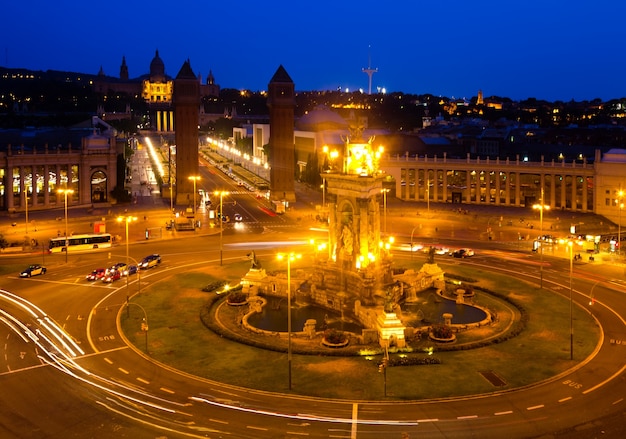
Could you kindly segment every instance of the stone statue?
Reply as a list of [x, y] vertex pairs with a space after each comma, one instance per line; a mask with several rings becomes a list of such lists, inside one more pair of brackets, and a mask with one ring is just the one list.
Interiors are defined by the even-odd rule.
[[388, 288], [387, 289], [385, 296], [384, 306], [384, 310], [386, 313], [390, 313], [394, 312], [395, 301], [394, 300], [394, 292], [392, 287]]
[[353, 234], [349, 226], [344, 224], [341, 235], [343, 253], [347, 255], [352, 255], [353, 251]]
[[247, 254], [248, 257], [251, 261], [251, 269], [257, 270], [261, 269], [261, 264], [259, 260], [258, 260], [254, 251], [253, 249], [251, 252]]
[[435, 248], [431, 246], [429, 249], [428, 253], [427, 262], [429, 264], [434, 264], [434, 262]]

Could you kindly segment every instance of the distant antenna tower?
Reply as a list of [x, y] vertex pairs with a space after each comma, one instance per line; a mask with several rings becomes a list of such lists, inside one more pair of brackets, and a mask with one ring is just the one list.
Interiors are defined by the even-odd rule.
[[371, 94], [372, 88], [372, 78], [373, 74], [378, 72], [378, 70], [376, 67], [375, 69], [371, 68], [371, 54], [370, 52], [371, 46], [368, 46], [368, 67], [362, 69], [362, 72], [366, 73], [368, 75], [369, 81], [368, 94], [372, 95]]

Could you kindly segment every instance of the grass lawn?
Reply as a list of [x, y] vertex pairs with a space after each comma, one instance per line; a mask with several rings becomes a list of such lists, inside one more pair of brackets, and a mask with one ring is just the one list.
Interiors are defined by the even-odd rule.
[[[586, 311], [574, 306], [573, 312], [574, 342], [574, 361], [570, 360], [570, 302], [563, 296], [508, 277], [456, 265], [445, 272], [477, 280], [477, 285], [507, 297], [525, 310], [528, 317], [525, 330], [504, 342], [491, 344], [481, 348], [451, 351], [434, 351], [433, 356], [441, 360], [441, 364], [404, 367], [389, 367], [386, 374], [387, 396], [384, 396], [384, 374], [377, 371], [380, 357], [330, 357], [310, 355], [293, 355], [291, 392], [324, 398], [410, 400], [487, 393], [526, 385], [553, 377], [578, 363], [593, 352], [599, 340], [600, 329]], [[149, 352], [153, 359], [188, 373], [229, 384], [269, 391], [288, 392], [288, 366], [286, 353], [270, 351], [232, 342], [213, 333], [202, 324], [199, 316], [211, 293], [202, 292], [201, 288], [209, 283], [225, 279], [237, 279], [232, 273], [245, 273], [250, 263], [245, 262], [235, 266], [211, 267], [204, 270], [176, 275], [147, 288], [131, 300], [145, 308], [149, 321]], [[489, 337], [500, 327], [509, 325], [521, 315], [514, 307], [508, 310], [501, 300], [497, 300], [478, 290], [475, 301], [486, 308], [498, 310], [499, 319], [493, 327], [481, 328], [459, 335], [458, 343]], [[138, 307], [132, 307], [129, 318], [125, 312], [120, 314], [122, 328], [129, 341], [140, 351], [145, 350], [145, 338], [140, 329], [143, 314]], [[497, 386], [484, 377], [487, 372], [500, 378], [504, 384]], [[432, 342], [423, 339], [418, 347], [433, 347]], [[408, 355], [427, 355], [419, 351]]]

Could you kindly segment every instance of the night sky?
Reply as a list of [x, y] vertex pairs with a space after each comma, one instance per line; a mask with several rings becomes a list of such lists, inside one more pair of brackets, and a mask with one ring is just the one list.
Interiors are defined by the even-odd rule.
[[98, 2], [24, 0], [3, 2], [2, 14], [0, 67], [61, 70], [95, 74], [102, 68], [107, 75], [118, 77], [122, 56], [126, 57], [131, 79], [149, 72], [149, 64], [158, 48], [168, 75], [175, 76], [188, 58], [194, 71], [205, 80], [210, 69], [220, 87], [263, 91], [281, 63], [295, 82], [296, 90], [368, 90], [368, 77], [361, 69], [369, 67], [379, 69], [373, 76], [372, 89], [470, 99], [482, 90], [485, 97], [497, 96], [520, 100], [531, 98], [559, 101], [626, 98], [626, 49], [624, 26], [626, 3], [622, 0], [597, 0], [589, 3], [576, 0], [536, 0], [514, 1], [492, 0], [421, 0], [385, 2], [343, 0], [304, 2], [276, 0], [208, 1], [179, 0], [173, 1], [114, 0]]

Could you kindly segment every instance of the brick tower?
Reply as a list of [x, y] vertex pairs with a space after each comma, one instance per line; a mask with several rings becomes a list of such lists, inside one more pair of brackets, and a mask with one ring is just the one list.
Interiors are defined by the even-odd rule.
[[296, 201], [294, 180], [295, 176], [294, 133], [294, 110], [295, 106], [294, 83], [281, 64], [269, 83], [267, 107], [269, 107], [270, 119], [269, 156], [271, 168], [270, 173], [270, 196], [272, 201], [292, 202]]
[[198, 125], [200, 98], [200, 84], [190, 65], [190, 61], [188, 59], [183, 65], [174, 81], [173, 97], [176, 151], [176, 204], [193, 206], [194, 194], [194, 184], [188, 177], [198, 175], [199, 170], [198, 151], [198, 144], [199, 138]]

